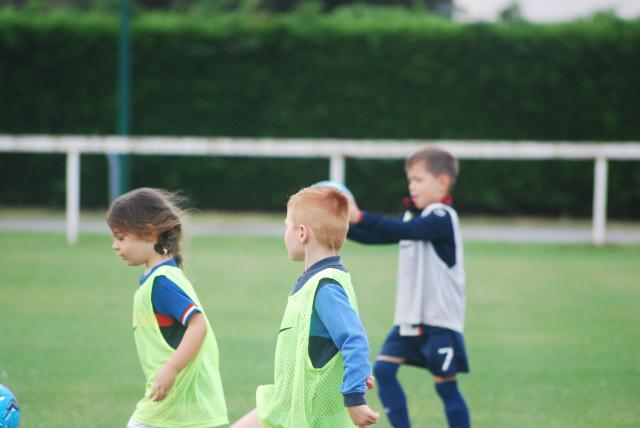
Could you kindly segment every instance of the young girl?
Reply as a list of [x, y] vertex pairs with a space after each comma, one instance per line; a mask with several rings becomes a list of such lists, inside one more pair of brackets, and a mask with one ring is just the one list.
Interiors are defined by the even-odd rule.
[[177, 196], [159, 189], [140, 188], [123, 195], [113, 202], [107, 215], [107, 222], [113, 234], [113, 251], [130, 266], [144, 265], [145, 269], [134, 296], [133, 315], [133, 331], [139, 359], [146, 379], [145, 396], [139, 402], [127, 426], [131, 428], [163, 427], [208, 428], [227, 424], [228, 420], [218, 365], [218, 350], [215, 336], [193, 287], [182, 271], [182, 257], [180, 251], [183, 212], [177, 209]]

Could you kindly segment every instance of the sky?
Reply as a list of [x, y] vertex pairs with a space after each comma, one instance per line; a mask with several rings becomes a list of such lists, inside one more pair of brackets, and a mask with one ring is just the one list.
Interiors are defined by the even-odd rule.
[[[526, 20], [536, 22], [549, 22], [560, 21], [582, 17], [590, 15], [599, 10], [608, 9], [615, 11], [617, 15], [623, 18], [635, 18], [640, 17], [640, 0], [517, 0], [522, 12]], [[461, 18], [465, 20], [494, 20], [499, 12], [511, 4], [512, 0], [454, 0], [455, 7], [464, 9]]]

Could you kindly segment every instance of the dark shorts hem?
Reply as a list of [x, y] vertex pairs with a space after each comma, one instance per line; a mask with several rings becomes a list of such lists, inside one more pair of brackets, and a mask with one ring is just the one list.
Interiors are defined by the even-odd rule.
[[460, 333], [446, 328], [423, 325], [421, 334], [416, 336], [400, 336], [398, 326], [393, 327], [382, 346], [379, 354], [404, 359], [404, 364], [426, 369], [434, 375], [444, 377], [454, 376], [458, 373], [466, 373], [470, 372], [463, 335]]

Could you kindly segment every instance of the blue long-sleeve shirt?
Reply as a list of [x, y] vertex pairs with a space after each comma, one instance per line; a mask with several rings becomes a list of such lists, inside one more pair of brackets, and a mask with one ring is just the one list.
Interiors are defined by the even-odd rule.
[[[342, 287], [333, 280], [327, 279], [321, 281], [316, 292], [310, 330], [309, 355], [314, 367], [322, 367], [340, 350], [344, 366], [344, 374], [341, 389], [346, 407], [365, 404], [366, 379], [371, 373], [371, 367], [369, 363], [369, 346], [367, 337], [358, 315], [350, 304], [346, 293]], [[306, 270], [297, 281], [292, 294], [298, 291], [308, 280], [312, 276], [322, 270], [329, 268], [335, 268], [346, 272], [345, 268], [340, 262], [339, 256], [333, 256], [319, 261]]]

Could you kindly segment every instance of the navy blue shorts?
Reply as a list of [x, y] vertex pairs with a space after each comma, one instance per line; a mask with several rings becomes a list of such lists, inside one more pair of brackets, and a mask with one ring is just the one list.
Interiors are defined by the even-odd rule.
[[416, 336], [400, 336], [398, 326], [394, 326], [383, 344], [380, 354], [405, 359], [406, 364], [426, 368], [434, 375], [444, 377], [453, 376], [460, 372], [465, 373], [470, 371], [465, 348], [463, 334], [446, 328], [422, 325], [421, 334]]

